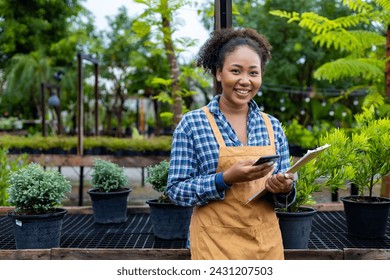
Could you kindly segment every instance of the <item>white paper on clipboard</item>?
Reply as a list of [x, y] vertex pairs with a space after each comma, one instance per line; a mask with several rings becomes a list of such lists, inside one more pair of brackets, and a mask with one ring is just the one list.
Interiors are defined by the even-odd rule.
[[[284, 173], [295, 173], [303, 166], [309, 162], [317, 156], [322, 152], [331, 146], [330, 144], [326, 144], [324, 145], [319, 147], [313, 150], [308, 150], [305, 155], [296, 162]], [[257, 192], [253, 195], [247, 200], [247, 203], [249, 203], [255, 199], [262, 196], [267, 192], [264, 189], [258, 192]]]
[[328, 144], [323, 145], [313, 150], [308, 150], [306, 154], [301, 158], [291, 167], [285, 172], [287, 173], [296, 173], [300, 168], [313, 159], [326, 149], [330, 147], [332, 145]]

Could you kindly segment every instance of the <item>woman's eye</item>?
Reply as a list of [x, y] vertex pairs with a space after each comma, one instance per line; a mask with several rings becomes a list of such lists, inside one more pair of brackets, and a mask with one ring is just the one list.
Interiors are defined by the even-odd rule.
[[241, 72], [237, 69], [232, 69], [231, 72], [235, 74], [237, 74]]
[[256, 71], [252, 72], [250, 72], [250, 75], [255, 76], [256, 76], [260, 73]]

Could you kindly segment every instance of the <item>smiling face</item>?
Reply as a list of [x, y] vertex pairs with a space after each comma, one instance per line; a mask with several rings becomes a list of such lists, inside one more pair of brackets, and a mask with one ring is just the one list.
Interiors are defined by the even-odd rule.
[[259, 55], [249, 47], [245, 46], [239, 46], [236, 50], [226, 55], [223, 65], [223, 68], [217, 70], [216, 77], [217, 81], [221, 82], [222, 90], [222, 95], [221, 100], [229, 106], [247, 106], [248, 102], [256, 95], [260, 88], [262, 83], [261, 67], [261, 63]]

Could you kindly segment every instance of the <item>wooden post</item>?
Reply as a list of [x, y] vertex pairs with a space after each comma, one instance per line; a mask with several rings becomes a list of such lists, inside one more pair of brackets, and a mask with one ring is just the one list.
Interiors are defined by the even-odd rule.
[[[386, 39], [386, 56], [385, 73], [385, 77], [386, 95], [388, 100], [390, 100], [390, 60], [389, 62], [390, 54], [390, 24], [387, 28]], [[382, 179], [381, 196], [386, 197], [390, 197], [390, 176], [384, 176]]]
[[[214, 30], [219, 30], [223, 28], [231, 28], [232, 26], [232, 0], [215, 0], [214, 11]], [[214, 81], [213, 85], [214, 91], [214, 95], [216, 95], [222, 92], [222, 89], [220, 84], [216, 79], [214, 76]]]

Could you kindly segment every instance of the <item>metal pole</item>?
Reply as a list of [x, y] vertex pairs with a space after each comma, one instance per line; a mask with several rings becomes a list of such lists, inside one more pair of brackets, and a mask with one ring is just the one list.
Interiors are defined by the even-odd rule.
[[45, 114], [45, 87], [44, 83], [41, 83], [41, 110], [42, 118], [41, 122], [42, 126], [42, 136], [45, 137], [46, 135], [46, 131]]
[[82, 156], [83, 156], [83, 140], [84, 128], [83, 124], [84, 120], [83, 116], [84, 112], [83, 107], [83, 100], [82, 69], [82, 58], [80, 53], [77, 54], [78, 62], [78, 98], [77, 102], [78, 108], [78, 124], [77, 122], [78, 130], [78, 140], [77, 151], [77, 155]]
[[[232, 0], [215, 0], [214, 11], [214, 30], [219, 30], [225, 28], [231, 28], [232, 26]], [[214, 77], [214, 81], [213, 85], [214, 91], [214, 95], [220, 94], [222, 92], [222, 88], [219, 82]]]
[[[56, 107], [58, 126], [58, 135], [61, 135], [62, 133], [61, 115], [61, 102], [57, 108]], [[59, 99], [60, 97], [61, 91], [60, 87], [57, 87], [57, 93]]]
[[215, 0], [215, 6], [214, 11], [215, 15], [214, 20], [214, 28], [215, 30], [219, 30], [225, 28], [231, 28], [232, 26], [232, 0]]
[[79, 183], [79, 206], [83, 206], [83, 187], [84, 171], [84, 166], [80, 166]]
[[98, 83], [99, 69], [98, 64], [95, 63], [94, 65], [95, 67], [95, 85], [94, 89], [95, 105], [95, 136], [97, 136], [99, 135], [98, 126], [98, 90]]

